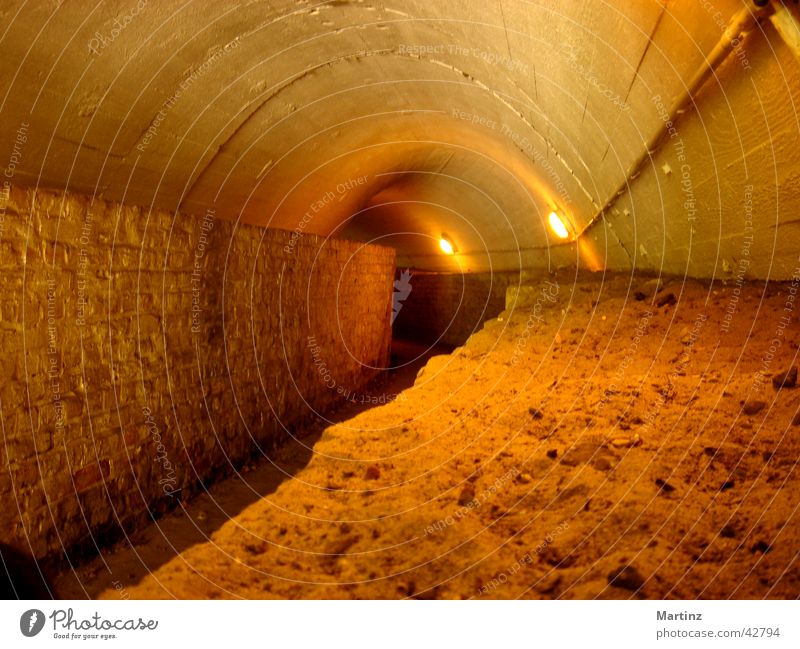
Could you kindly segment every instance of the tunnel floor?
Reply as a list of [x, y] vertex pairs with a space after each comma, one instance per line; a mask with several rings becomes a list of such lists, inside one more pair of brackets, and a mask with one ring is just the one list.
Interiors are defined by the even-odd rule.
[[796, 364], [800, 334], [795, 324], [782, 324], [789, 285], [729, 285], [669, 280], [659, 292], [654, 281], [623, 276], [579, 276], [539, 282], [521, 292], [516, 308], [489, 322], [462, 347], [430, 359], [413, 385], [390, 403], [371, 408], [283, 447], [273, 460], [220, 483], [94, 561], [61, 574], [56, 585], [60, 597], [147, 598], [793, 598], [800, 596], [799, 529], [800, 389], [773, 387], [771, 376]]

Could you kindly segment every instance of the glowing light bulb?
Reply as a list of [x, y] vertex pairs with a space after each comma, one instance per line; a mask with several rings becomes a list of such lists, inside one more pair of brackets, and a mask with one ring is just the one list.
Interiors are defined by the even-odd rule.
[[569, 231], [564, 222], [555, 211], [554, 211], [549, 214], [549, 225], [556, 236], [562, 239], [565, 239], [569, 237]]
[[455, 251], [454, 246], [450, 240], [443, 236], [439, 241], [439, 246], [443, 253], [447, 255], [453, 255]]

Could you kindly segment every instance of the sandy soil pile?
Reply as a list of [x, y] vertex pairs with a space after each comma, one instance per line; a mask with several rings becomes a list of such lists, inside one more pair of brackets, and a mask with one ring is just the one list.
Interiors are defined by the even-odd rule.
[[387, 406], [377, 407], [285, 446], [274, 462], [225, 481], [105, 556], [58, 579], [61, 597], [204, 598], [513, 598], [726, 598], [799, 597], [800, 589], [798, 506], [800, 502], [800, 389], [791, 388], [793, 373], [776, 389], [772, 377], [797, 365], [800, 309], [790, 284], [729, 286], [668, 281], [660, 291], [654, 280], [562, 275], [526, 288], [524, 305], [493, 320], [454, 353], [431, 358], [412, 387]]

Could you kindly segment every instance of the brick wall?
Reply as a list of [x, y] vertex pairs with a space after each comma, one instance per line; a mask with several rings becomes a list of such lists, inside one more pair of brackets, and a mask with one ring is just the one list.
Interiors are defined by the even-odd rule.
[[[495, 317], [504, 310], [506, 288], [519, 283], [519, 272], [461, 274], [439, 273], [428, 273], [412, 270], [408, 282], [411, 290], [403, 301], [394, 321], [394, 331], [396, 336], [428, 342], [438, 341], [445, 344], [460, 345], [487, 320]], [[400, 282], [403, 269], [398, 269], [396, 279]]]
[[212, 210], [201, 216], [181, 216], [67, 194], [7, 187], [0, 197], [0, 497], [0, 540], [41, 557], [55, 557], [105, 543], [176, 504], [176, 499], [202, 488], [203, 483], [233, 470], [255, 454], [268, 452], [315, 410], [328, 410], [341, 391], [361, 389], [388, 359], [394, 250], [241, 225], [216, 219]]

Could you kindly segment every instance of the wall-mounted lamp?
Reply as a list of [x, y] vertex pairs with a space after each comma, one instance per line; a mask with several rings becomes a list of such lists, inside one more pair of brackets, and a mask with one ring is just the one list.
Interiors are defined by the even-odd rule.
[[548, 220], [551, 229], [556, 236], [561, 239], [567, 239], [570, 233], [564, 221], [557, 213], [556, 211], [552, 211], [549, 215]]
[[443, 233], [439, 241], [439, 246], [442, 252], [447, 255], [452, 255], [456, 253], [456, 248], [452, 241]]

